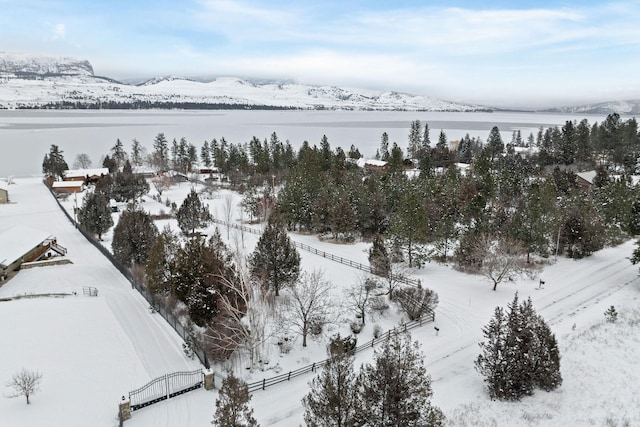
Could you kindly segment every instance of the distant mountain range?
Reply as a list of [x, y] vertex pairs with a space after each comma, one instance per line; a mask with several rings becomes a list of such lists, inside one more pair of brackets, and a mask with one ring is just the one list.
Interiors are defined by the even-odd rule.
[[[154, 78], [138, 84], [128, 84], [106, 77], [96, 76], [90, 61], [64, 57], [56, 58], [0, 53], [0, 108], [7, 109], [30, 108], [116, 108], [127, 109], [160, 108], [209, 109], [219, 108], [242, 109], [307, 109], [405, 111], [495, 111], [490, 107], [450, 102], [425, 96], [389, 91], [383, 92], [327, 86], [315, 86], [292, 83], [256, 83], [233, 77], [224, 77], [209, 81], [200, 81], [177, 77]], [[546, 111], [568, 113], [607, 113], [615, 111], [626, 114], [640, 114], [640, 101], [628, 101], [619, 103], [605, 103], [588, 106], [560, 108]]]
[[569, 107], [564, 107], [548, 109], [544, 110], [544, 112], [574, 113], [589, 114], [608, 114], [616, 112], [619, 114], [628, 115], [640, 114], [640, 100], [628, 100], [624, 101], [614, 101], [585, 105]]

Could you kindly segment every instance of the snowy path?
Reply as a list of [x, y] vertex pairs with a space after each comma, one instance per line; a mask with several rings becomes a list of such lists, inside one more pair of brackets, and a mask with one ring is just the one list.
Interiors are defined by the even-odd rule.
[[[87, 332], [96, 341], [106, 340], [102, 351], [96, 355], [91, 350], [92, 342], [69, 343], [73, 348], [69, 350], [86, 362], [77, 367], [67, 365], [62, 361], [49, 360], [47, 354], [56, 350], [43, 344], [36, 354], [25, 354], [19, 357], [26, 364], [46, 367], [44, 386], [61, 388], [50, 392], [73, 390], [74, 395], [82, 394], [84, 388], [93, 376], [110, 380], [111, 400], [91, 402], [91, 396], [83, 396], [89, 407], [106, 405], [105, 409], [115, 416], [118, 397], [165, 373], [200, 368], [199, 363], [186, 358], [181, 348], [181, 339], [159, 315], [150, 313], [146, 302], [113, 265], [75, 229], [61, 211], [41, 180], [20, 180], [12, 189], [12, 204], [4, 206], [0, 214], [0, 231], [19, 224], [46, 231], [57, 237], [59, 243], [68, 249], [68, 257], [74, 264], [35, 268], [22, 271], [0, 289], [0, 297], [28, 293], [65, 292], [78, 292], [81, 296], [65, 298], [58, 306], [68, 306], [72, 312], [82, 311], [87, 317], [77, 317], [73, 323], [63, 323], [60, 327]], [[37, 326], [39, 322], [49, 322], [55, 326], [64, 314], [56, 312], [53, 318], [35, 316], [32, 320], [25, 320], [24, 333]], [[77, 383], [49, 383], [52, 369], [69, 369], [68, 378], [76, 379]], [[0, 350], [0, 378], [2, 382], [22, 366], [10, 366], [9, 360], [5, 363]], [[7, 320], [2, 315], [7, 315], [6, 304], [20, 305], [26, 308], [42, 304], [40, 300], [22, 300], [5, 303], [0, 308], [0, 319]], [[89, 417], [65, 425], [105, 425], [108, 419], [98, 420], [85, 413]], [[82, 297], [82, 286], [95, 286], [99, 292], [98, 298]], [[7, 402], [17, 411], [18, 400], [1, 399], [0, 412], [4, 412]], [[33, 425], [16, 419], [7, 424], [12, 426]], [[84, 304], [96, 305], [95, 310], [84, 311]], [[0, 332], [0, 340], [8, 333], [6, 329]], [[72, 399], [65, 404], [77, 406]], [[12, 316], [22, 316], [23, 312], [15, 312]], [[117, 334], [115, 340], [112, 336], [115, 327]], [[103, 368], [106, 372], [95, 374]]]

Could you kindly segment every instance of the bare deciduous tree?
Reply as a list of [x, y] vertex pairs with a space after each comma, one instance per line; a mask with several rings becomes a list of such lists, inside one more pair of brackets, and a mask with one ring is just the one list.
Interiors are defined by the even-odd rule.
[[305, 273], [301, 276], [299, 281], [287, 289], [287, 297], [285, 303], [287, 306], [287, 321], [302, 335], [304, 348], [307, 344], [307, 337], [311, 331], [312, 326], [322, 328], [325, 324], [333, 321], [332, 316], [335, 303], [330, 297], [331, 283], [323, 279], [323, 271], [315, 270], [311, 274]]
[[522, 276], [527, 272], [526, 265], [526, 251], [520, 241], [514, 239], [501, 237], [495, 238], [489, 234], [480, 234], [475, 237], [470, 246], [473, 259], [478, 260], [478, 272], [490, 281], [493, 285], [493, 290], [497, 290], [497, 285], [504, 280]]
[[160, 175], [154, 177], [150, 180], [153, 186], [156, 190], [160, 196], [161, 196], [164, 191], [171, 187], [171, 181], [169, 177], [165, 175]]
[[381, 284], [376, 279], [369, 277], [363, 277], [355, 283], [349, 288], [345, 292], [347, 307], [356, 312], [357, 317], [359, 317], [362, 325], [365, 325], [365, 318], [366, 314], [370, 309], [375, 296], [377, 296]]
[[13, 390], [13, 393], [5, 397], [13, 398], [23, 396], [25, 396], [27, 404], [30, 404], [30, 396], [38, 391], [42, 377], [42, 374], [36, 371], [30, 371], [24, 368], [21, 371], [13, 375], [12, 379], [5, 385]]
[[74, 168], [79, 169], [86, 169], [91, 167], [92, 163], [92, 162], [89, 156], [85, 153], [80, 153], [76, 155], [73, 165]]
[[232, 217], [233, 207], [234, 206], [233, 199], [233, 194], [229, 191], [224, 197], [223, 213], [227, 231], [227, 238], [230, 239], [230, 229]]
[[390, 300], [394, 300], [394, 291], [400, 286], [404, 283], [403, 279], [410, 277], [414, 269], [410, 267], [403, 263], [392, 263], [391, 266], [389, 275], [386, 279], [387, 283], [387, 293]]
[[230, 355], [236, 348], [244, 348], [249, 356], [251, 370], [261, 357], [264, 344], [275, 335], [276, 328], [268, 329], [269, 320], [274, 311], [269, 301], [263, 294], [258, 284], [252, 282], [245, 262], [241, 262], [240, 257], [236, 254], [236, 263], [238, 274], [238, 279], [235, 283], [223, 277], [226, 290], [221, 293], [219, 301], [221, 322], [207, 329], [206, 335], [212, 343], [215, 352]]

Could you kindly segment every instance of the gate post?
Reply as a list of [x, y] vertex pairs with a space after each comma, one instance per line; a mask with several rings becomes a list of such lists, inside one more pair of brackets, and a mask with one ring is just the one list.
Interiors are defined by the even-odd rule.
[[211, 370], [207, 370], [204, 374], [204, 386], [205, 390], [211, 390], [215, 388], [215, 381], [214, 372]]
[[132, 417], [131, 414], [130, 401], [123, 396], [122, 395], [122, 400], [119, 404], [119, 419], [123, 421], [130, 419]]

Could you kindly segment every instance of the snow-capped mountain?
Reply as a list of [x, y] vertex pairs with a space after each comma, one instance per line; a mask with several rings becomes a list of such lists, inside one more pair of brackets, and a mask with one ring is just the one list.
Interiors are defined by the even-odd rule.
[[43, 75], [57, 74], [66, 75], [87, 75], [92, 76], [94, 73], [92, 65], [86, 60], [82, 60], [66, 57], [37, 57], [26, 55], [0, 52], [0, 74], [3, 75]]
[[640, 100], [628, 100], [624, 101], [612, 101], [586, 105], [567, 107], [563, 107], [546, 110], [544, 111], [548, 112], [576, 113], [589, 114], [607, 114], [614, 113], [629, 115], [640, 114]]
[[127, 84], [103, 77], [94, 76], [91, 64], [87, 61], [79, 61], [68, 58], [38, 58], [14, 55], [0, 54], [0, 108], [224, 108], [344, 109], [355, 110], [485, 111], [491, 109], [485, 107], [449, 102], [425, 96], [419, 96], [395, 92], [378, 92], [343, 88], [332, 86], [315, 86], [292, 83], [254, 83], [237, 78], [225, 77], [205, 82], [176, 77], [154, 78], [138, 85]]

